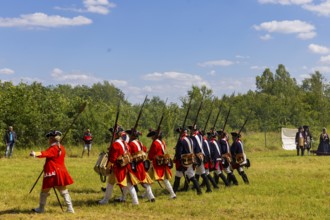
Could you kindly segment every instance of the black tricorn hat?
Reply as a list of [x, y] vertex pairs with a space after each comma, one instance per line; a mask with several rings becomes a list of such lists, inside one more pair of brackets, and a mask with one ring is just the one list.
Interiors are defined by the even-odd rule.
[[219, 134], [215, 131], [213, 132], [207, 132], [207, 135], [211, 137], [215, 137]]
[[217, 131], [217, 134], [220, 135], [224, 132], [221, 128], [221, 130]]
[[193, 131], [198, 130], [197, 125], [192, 125], [188, 126], [188, 129]]
[[149, 134], [148, 132], [147, 137], [152, 137], [156, 135], [157, 133], [157, 131], [151, 128], [147, 129], [149, 130]]
[[234, 131], [235, 132], [231, 132], [231, 135], [234, 137], [240, 137], [241, 135], [237, 133], [239, 132]]
[[142, 135], [142, 133], [138, 131], [133, 128], [129, 130], [124, 131], [127, 133], [127, 134], [138, 137], [138, 136]]
[[[115, 133], [118, 133], [125, 130], [120, 126], [119, 125], [116, 129], [116, 132]], [[110, 129], [109, 127], [109, 131], [112, 133], [114, 133], [114, 128], [112, 126]]]
[[183, 128], [179, 127], [175, 129], [176, 132], [181, 133], [183, 131], [188, 131], [188, 129], [187, 128]]
[[308, 125], [304, 125], [303, 128], [306, 129], [310, 127]]
[[47, 139], [49, 137], [61, 136], [63, 134], [59, 131], [54, 130], [52, 131], [51, 131], [48, 133], [46, 135]]

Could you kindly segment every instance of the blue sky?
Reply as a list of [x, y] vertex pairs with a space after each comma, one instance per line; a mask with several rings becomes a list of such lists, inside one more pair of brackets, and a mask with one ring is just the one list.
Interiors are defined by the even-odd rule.
[[57, 0], [1, 0], [0, 5], [0, 80], [6, 81], [30, 83], [36, 81], [46, 85], [68, 84], [75, 85], [91, 85], [98, 82], [109, 81], [122, 90], [131, 103], [141, 103], [145, 96], [159, 96], [162, 100], [168, 98], [170, 102], [180, 103], [180, 99], [194, 85], [200, 86], [204, 85], [213, 90], [214, 94], [220, 98], [223, 94], [242, 93], [255, 88], [255, 78], [268, 67], [274, 74], [279, 64], [284, 64], [291, 76], [297, 79], [299, 83], [317, 70], [323, 74], [326, 79], [330, 79], [330, 0], [173, 0]]

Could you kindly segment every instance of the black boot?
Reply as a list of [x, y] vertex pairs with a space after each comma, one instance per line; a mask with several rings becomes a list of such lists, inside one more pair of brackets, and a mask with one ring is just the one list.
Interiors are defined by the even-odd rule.
[[215, 181], [209, 173], [207, 176], [207, 177], [215, 189], [219, 189], [219, 188]]
[[189, 181], [186, 176], [185, 179], [184, 186], [181, 191], [186, 191], [184, 192], [188, 191], [189, 187]]
[[173, 191], [176, 193], [177, 192], [180, 185], [180, 182], [181, 178], [176, 176], [175, 175], [175, 180], [173, 186]]
[[216, 184], [219, 184], [219, 177], [214, 171], [214, 179]]
[[220, 172], [219, 176], [227, 187], [230, 185], [227, 179], [222, 172], [221, 174]]
[[136, 191], [137, 194], [139, 191], [139, 190], [137, 185], [134, 185], [134, 187]]
[[297, 149], [297, 156], [299, 156], [299, 153], [300, 149], [298, 147]]
[[198, 195], [201, 195], [202, 193], [202, 192], [195, 177], [191, 177], [189, 180], [192, 182], [196, 190]]
[[301, 150], [301, 156], [304, 156], [304, 153], [305, 149], [303, 147]]
[[234, 185], [238, 185], [238, 182], [234, 174], [233, 173], [229, 173], [228, 175], [228, 179], [231, 180], [228, 182], [232, 182]]
[[[200, 175], [196, 174], [195, 173], [195, 177], [198, 183], [199, 183], [199, 179]], [[193, 185], [192, 189], [195, 189]]]
[[242, 177], [243, 180], [245, 184], [249, 184], [249, 181], [247, 176], [244, 171], [243, 171], [239, 173]]
[[210, 184], [208, 179], [205, 173], [201, 175], [202, 178], [205, 183], [205, 184], [207, 188], [206, 192], [209, 193], [207, 192], [212, 192]]

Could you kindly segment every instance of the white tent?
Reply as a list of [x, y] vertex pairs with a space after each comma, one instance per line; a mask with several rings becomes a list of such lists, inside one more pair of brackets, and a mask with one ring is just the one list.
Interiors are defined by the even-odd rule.
[[298, 130], [296, 129], [286, 128], [282, 128], [281, 131], [282, 145], [283, 149], [288, 150], [295, 150], [296, 148], [295, 140], [295, 136]]

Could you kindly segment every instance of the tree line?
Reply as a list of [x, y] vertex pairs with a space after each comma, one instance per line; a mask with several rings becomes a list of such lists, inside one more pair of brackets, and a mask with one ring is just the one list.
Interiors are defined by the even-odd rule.
[[[231, 94], [220, 97], [215, 96], [211, 88], [192, 86], [186, 95], [180, 98], [181, 104], [168, 103], [157, 96], [147, 98], [139, 123], [138, 130], [147, 133], [149, 128], [156, 129], [164, 110], [164, 118], [161, 128], [164, 134], [169, 137], [176, 137], [175, 128], [181, 126], [186, 114], [190, 99], [192, 98], [191, 106], [186, 125], [191, 125], [196, 119], [197, 111], [202, 101], [202, 107], [197, 120], [198, 127], [208, 130], [212, 127], [219, 129], [223, 128], [226, 115], [230, 112], [226, 126], [226, 131], [239, 130], [248, 116], [248, 122], [243, 131], [278, 131], [282, 127], [296, 127], [304, 125], [309, 125], [312, 131], [318, 134], [322, 127], [327, 127], [330, 123], [330, 116], [327, 111], [330, 107], [330, 88], [324, 76], [318, 71], [314, 72], [299, 85], [286, 69], [281, 63], [273, 74], [267, 67], [262, 74], [256, 77], [256, 90], [245, 93]], [[94, 137], [94, 143], [99, 144], [109, 143], [111, 133], [107, 130], [114, 124], [119, 102], [120, 108], [119, 124], [128, 129], [134, 126], [136, 120], [142, 104], [133, 104], [127, 101], [123, 92], [107, 81], [94, 84], [90, 87], [83, 85], [78, 86], [64, 85], [56, 85], [44, 86], [40, 83], [36, 82], [29, 84], [22, 82], [15, 86], [12, 82], [0, 82], [0, 125], [4, 133], [8, 126], [13, 125], [18, 137], [17, 147], [22, 148], [41, 145], [45, 143], [45, 133], [50, 130], [68, 131], [66, 135], [66, 144], [77, 145], [81, 142], [83, 132], [90, 127]], [[87, 103], [85, 110], [80, 114], [73, 125], [72, 122], [78, 113], [82, 103]]]

